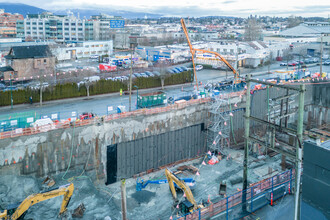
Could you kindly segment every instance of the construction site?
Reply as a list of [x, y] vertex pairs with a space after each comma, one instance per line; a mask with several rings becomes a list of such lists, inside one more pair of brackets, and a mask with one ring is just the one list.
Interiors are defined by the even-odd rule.
[[194, 65], [194, 57], [198, 52], [213, 54], [233, 72], [232, 85], [225, 91], [220, 91], [221, 83], [210, 83], [204, 86], [199, 84], [194, 68], [196, 98], [186, 101], [177, 101], [162, 107], [146, 108], [88, 119], [9, 131], [0, 132], [0, 219], [57, 219], [139, 219], [276, 219], [313, 219], [313, 215], [320, 219], [330, 219], [330, 174], [330, 140], [329, 114], [330, 98], [330, 81], [326, 76], [308, 77], [287, 81], [259, 80], [253, 73], [242, 76], [220, 55], [215, 52], [192, 48], [183, 19], [182, 26], [187, 38]]

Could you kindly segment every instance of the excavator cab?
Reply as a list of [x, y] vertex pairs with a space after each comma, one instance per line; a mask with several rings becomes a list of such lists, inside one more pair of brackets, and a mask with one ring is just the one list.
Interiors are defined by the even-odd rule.
[[179, 209], [182, 214], [186, 214], [190, 213], [194, 211], [194, 205], [186, 199], [185, 200], [179, 203]]

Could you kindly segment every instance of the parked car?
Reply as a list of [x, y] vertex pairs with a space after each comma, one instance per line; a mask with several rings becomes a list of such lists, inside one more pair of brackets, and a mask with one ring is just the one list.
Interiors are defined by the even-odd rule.
[[188, 68], [184, 66], [180, 67], [183, 71], [188, 71]]
[[169, 69], [166, 71], [171, 74], [174, 74], [175, 72], [173, 70]]
[[183, 72], [183, 70], [179, 67], [177, 67], [173, 68], [179, 71], [179, 72]]
[[176, 69], [174, 68], [171, 70], [175, 73], [181, 73]]
[[150, 71], [146, 71], [145, 74], [151, 77], [154, 76]]
[[203, 66], [202, 65], [198, 65], [195, 67], [196, 71], [199, 71], [203, 69]]
[[280, 66], [287, 66], [287, 63], [282, 62], [281, 64], [280, 62]]
[[149, 76], [145, 73], [140, 73], [141, 76], [147, 78]]
[[156, 76], [160, 76], [160, 73], [158, 71], [154, 71], [153, 74]]
[[330, 65], [330, 60], [327, 60], [322, 64], [326, 65]]

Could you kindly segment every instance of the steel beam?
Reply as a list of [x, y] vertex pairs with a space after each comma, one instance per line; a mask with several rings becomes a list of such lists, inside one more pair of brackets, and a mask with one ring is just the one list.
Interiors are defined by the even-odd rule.
[[[282, 127], [279, 126], [279, 125], [269, 122], [263, 120], [252, 116], [249, 117], [249, 118], [263, 124], [268, 125], [274, 127], [279, 130], [285, 131], [285, 132], [294, 134], [295, 135], [298, 133], [293, 129]], [[246, 117], [245, 115], [244, 117]]]
[[[279, 87], [280, 88], [293, 90], [298, 91], [300, 91], [300, 88], [297, 88], [292, 86], [282, 85], [270, 83], [271, 82], [262, 81], [254, 79], [250, 79], [251, 82], [255, 82], [255, 83], [267, 85], [275, 87]], [[245, 80], [248, 81], [248, 80], [249, 79]]]
[[[276, 152], [289, 157], [294, 160], [295, 160], [296, 157], [294, 153], [291, 153], [287, 151], [277, 148], [273, 147], [267, 147], [270, 149]], [[253, 142], [255, 142], [263, 146], [266, 146], [265, 142], [256, 138], [250, 136], [249, 139]]]

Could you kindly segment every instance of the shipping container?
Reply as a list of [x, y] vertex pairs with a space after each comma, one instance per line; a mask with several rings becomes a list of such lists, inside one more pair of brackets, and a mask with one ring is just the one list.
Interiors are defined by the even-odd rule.
[[158, 92], [148, 93], [139, 95], [138, 98], [137, 104], [138, 108], [147, 108], [153, 106], [162, 105], [167, 103], [166, 94], [166, 93], [160, 91]]

